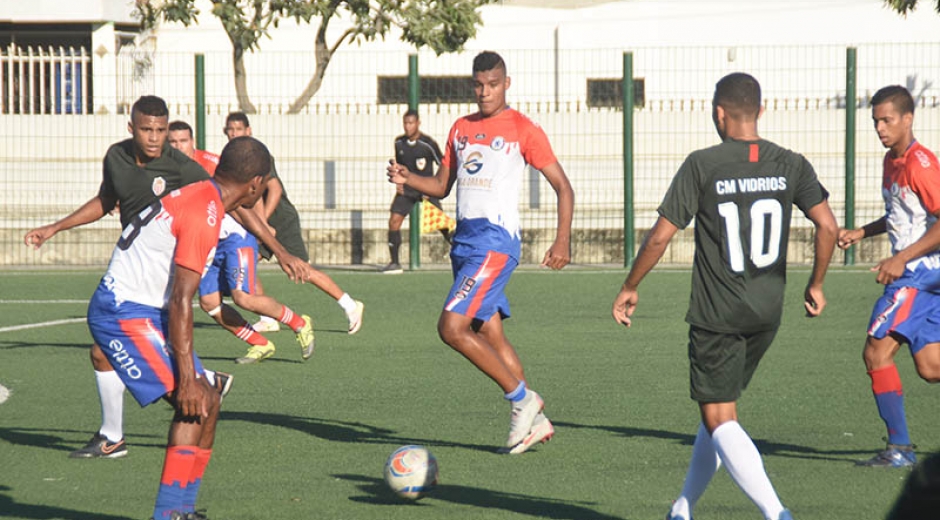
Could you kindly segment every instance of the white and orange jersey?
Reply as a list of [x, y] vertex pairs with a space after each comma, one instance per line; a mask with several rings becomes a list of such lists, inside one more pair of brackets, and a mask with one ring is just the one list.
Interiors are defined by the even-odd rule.
[[210, 176], [214, 176], [216, 168], [218, 165], [221, 157], [211, 152], [196, 149], [194, 152], [193, 159], [194, 160], [203, 167]]
[[[226, 213], [223, 219], [219, 237], [220, 243], [231, 235], [238, 235], [239, 238], [244, 239], [248, 234], [247, 230], [230, 215]], [[210, 176], [214, 176], [220, 157], [213, 153], [197, 149], [194, 153], [193, 159], [203, 167], [208, 172]]]
[[455, 244], [466, 244], [477, 248], [503, 252], [517, 259], [520, 252], [521, 228], [518, 207], [520, 193], [527, 164], [539, 170], [557, 162], [547, 137], [539, 126], [514, 109], [508, 108], [494, 116], [485, 118], [477, 114], [464, 117], [456, 121], [449, 134], [442, 166], [456, 172], [457, 208], [457, 228], [454, 238]]
[[175, 190], [142, 211], [125, 228], [115, 248], [103, 283], [114, 295], [115, 304], [119, 306], [124, 302], [132, 302], [157, 308], [164, 308], [170, 295], [173, 273], [178, 266], [203, 274], [214, 256], [224, 210], [218, 188], [212, 180], [206, 180]]
[[892, 252], [896, 253], [906, 248], [921, 238], [937, 219], [935, 215], [940, 214], [940, 169], [935, 155], [915, 140], [901, 157], [894, 158], [889, 151], [884, 159], [883, 197], [885, 202], [887, 231], [892, 245]]

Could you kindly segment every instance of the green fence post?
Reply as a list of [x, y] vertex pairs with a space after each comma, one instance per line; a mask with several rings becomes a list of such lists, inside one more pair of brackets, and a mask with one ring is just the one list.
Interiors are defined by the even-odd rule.
[[196, 148], [202, 150], [206, 150], [206, 130], [205, 85], [205, 58], [203, 54], [195, 54], [195, 116], [195, 140]]
[[[416, 204], [412, 209], [409, 218], [409, 240], [410, 262], [410, 270], [420, 269], [421, 209], [420, 204]], [[410, 53], [409, 58], [408, 99], [409, 108], [416, 111], [418, 110], [420, 95], [420, 80], [418, 72], [418, 56]]]
[[623, 181], [624, 211], [623, 227], [624, 231], [624, 267], [633, 265], [635, 246], [634, 207], [634, 150], [633, 146], [634, 130], [633, 126], [634, 104], [633, 59], [633, 52], [624, 52], [623, 58], [622, 100], [623, 112], [623, 167], [624, 177]]
[[[856, 136], [857, 96], [857, 49], [849, 46], [846, 53], [846, 101], [845, 106], [846, 110], [845, 121], [845, 184], [844, 188], [845, 198], [845, 229], [855, 229], [855, 170]], [[856, 248], [853, 246], [845, 251], [844, 258], [844, 265], [854, 265]]]

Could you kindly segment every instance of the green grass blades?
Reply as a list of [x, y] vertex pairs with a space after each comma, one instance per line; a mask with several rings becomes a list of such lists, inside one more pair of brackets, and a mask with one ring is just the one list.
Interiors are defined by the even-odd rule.
[[[312, 315], [317, 337], [317, 353], [304, 363], [290, 330], [265, 334], [279, 347], [275, 356], [257, 365], [235, 365], [245, 346], [196, 309], [195, 348], [208, 367], [235, 374], [234, 388], [225, 400], [214, 451], [197, 504], [214, 520], [307, 519], [390, 520], [495, 519], [633, 520], [662, 518], [680, 491], [698, 422], [697, 408], [688, 396], [685, 313], [690, 281], [689, 271], [658, 269], [643, 283], [632, 329], [616, 325], [610, 315], [610, 306], [624, 276], [623, 270], [550, 272], [524, 269], [515, 274], [508, 291], [514, 317], [504, 324], [524, 363], [530, 385], [542, 394], [557, 432], [553, 441], [519, 457], [496, 454], [508, 430], [509, 407], [497, 386], [439, 340], [435, 325], [451, 279], [447, 271], [430, 271], [393, 276], [333, 270], [329, 274], [355, 298], [366, 302], [365, 323], [358, 335], [346, 335], [346, 317], [333, 300], [310, 285], [293, 285], [277, 270], [261, 271], [266, 291], [300, 313]], [[0, 406], [0, 516], [9, 519], [146, 519], [151, 515], [171, 412], [162, 402], [141, 410], [128, 394], [125, 399], [125, 429], [130, 455], [120, 460], [72, 460], [67, 454], [85, 443], [100, 424], [100, 411], [88, 351], [90, 336], [82, 319], [101, 272], [26, 271], [0, 273], [0, 382], [11, 394]], [[829, 305], [820, 319], [805, 319], [801, 302], [807, 271], [791, 271], [783, 327], [739, 405], [741, 423], [760, 447], [768, 474], [785, 505], [801, 520], [883, 519], [908, 472], [856, 467], [852, 463], [883, 448], [884, 426], [877, 414], [860, 354], [871, 306], [881, 289], [866, 270], [833, 270], [826, 286]], [[383, 463], [395, 447], [420, 443], [432, 449], [440, 465], [440, 484], [430, 496], [415, 503], [403, 502], [386, 489], [382, 479]], [[906, 349], [898, 354], [912, 436], [922, 456], [938, 448], [940, 390], [918, 380]], [[721, 470], [695, 509], [696, 520], [751, 520], [761, 516], [757, 509]]]

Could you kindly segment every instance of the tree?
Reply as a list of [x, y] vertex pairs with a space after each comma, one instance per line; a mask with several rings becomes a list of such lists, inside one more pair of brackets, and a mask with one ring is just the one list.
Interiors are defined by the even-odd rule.
[[[918, 0], [884, 0], [885, 5], [895, 10], [900, 14], [905, 15], [909, 12], [914, 10], [918, 4]], [[940, 14], [940, 0], [936, 0], [935, 10]]]
[[[239, 108], [247, 113], [257, 112], [248, 94], [244, 61], [245, 53], [259, 49], [261, 37], [270, 37], [269, 29], [277, 27], [280, 20], [292, 18], [299, 24], [319, 22], [314, 39], [315, 70], [305, 89], [289, 107], [288, 113], [299, 113], [318, 91], [334, 53], [345, 43], [367, 41], [383, 38], [394, 26], [402, 30], [401, 39], [418, 48], [429, 47], [438, 55], [461, 50], [464, 43], [475, 35], [477, 28], [482, 22], [477, 8], [498, 0], [212, 0], [212, 14], [221, 21], [233, 47], [234, 81]], [[179, 22], [186, 26], [197, 23], [200, 13], [195, 0], [137, 0], [137, 13], [145, 28], [152, 28], [160, 22]], [[351, 26], [332, 42], [326, 40], [330, 21], [344, 14], [351, 19]]]

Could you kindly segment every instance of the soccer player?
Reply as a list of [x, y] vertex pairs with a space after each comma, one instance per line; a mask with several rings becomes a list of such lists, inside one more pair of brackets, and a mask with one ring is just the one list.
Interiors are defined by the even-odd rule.
[[108, 269], [91, 299], [88, 311], [88, 326], [96, 342], [108, 350], [108, 359], [128, 389], [142, 407], [164, 398], [175, 410], [170, 424], [163, 468], [153, 512], [154, 520], [196, 519], [195, 507], [204, 472], [211, 458], [221, 397], [206, 381], [201, 363], [194, 350], [192, 300], [199, 286], [201, 276], [216, 247], [223, 214], [239, 207], [250, 207], [261, 196], [264, 182], [270, 171], [270, 157], [264, 145], [250, 137], [231, 141], [224, 149], [214, 178], [185, 186], [150, 204], [129, 221], [115, 247]]
[[[433, 175], [435, 166], [440, 164], [442, 155], [437, 142], [420, 131], [420, 120], [417, 111], [410, 109], [403, 115], [403, 124], [404, 134], [397, 137], [394, 142], [395, 154], [395, 161], [417, 175], [428, 177]], [[404, 271], [401, 266], [399, 253], [402, 241], [400, 230], [405, 216], [410, 213], [414, 205], [422, 201], [426, 196], [410, 187], [396, 184], [396, 193], [391, 204], [388, 225], [388, 243], [390, 254], [390, 263], [381, 270], [385, 274], [400, 274]], [[427, 197], [428, 201], [439, 209], [443, 209], [437, 197]], [[442, 228], [441, 232], [445, 240], [450, 240], [451, 230]]]
[[[272, 158], [272, 173], [261, 202], [264, 214], [264, 221], [275, 230], [278, 239], [292, 255], [309, 262], [309, 256], [301, 232], [299, 215], [289, 199], [279, 178]], [[328, 275], [308, 265], [308, 269], [304, 281], [312, 283], [337, 301], [346, 314], [348, 321], [348, 334], [355, 334], [361, 328], [364, 308], [364, 304], [360, 301], [355, 300], [338, 286]], [[227, 115], [223, 131], [229, 140], [241, 136], [251, 136], [252, 132], [247, 115], [243, 112], [233, 112]], [[260, 332], [267, 332], [280, 330], [276, 320], [262, 316], [261, 320], [253, 326]], [[278, 253], [262, 245], [258, 246], [261, 256], [267, 260]], [[264, 294], [260, 279], [256, 279], [256, 294], [260, 295]]]
[[[226, 214], [221, 225], [220, 236], [215, 256], [202, 279], [199, 290], [201, 308], [221, 326], [249, 345], [248, 354], [235, 360], [240, 364], [256, 363], [274, 355], [276, 349], [273, 343], [252, 328], [250, 324], [233, 308], [223, 303], [222, 296], [231, 296], [237, 306], [259, 314], [274, 317], [292, 328], [301, 347], [302, 358], [307, 359], [312, 355], [315, 347], [315, 337], [310, 316], [295, 314], [290, 308], [271, 297], [254, 294], [255, 264], [258, 253], [257, 239], [230, 215]], [[191, 126], [183, 121], [174, 121], [169, 124], [169, 144], [200, 164], [210, 175], [214, 175], [219, 159], [215, 154], [195, 148]]]
[[442, 340], [465, 357], [500, 386], [511, 405], [510, 431], [504, 451], [517, 454], [551, 438], [555, 430], [544, 414], [542, 397], [527, 387], [522, 364], [513, 346], [505, 335], [502, 322], [511, 315], [504, 290], [520, 256], [521, 236], [518, 196], [527, 164], [541, 171], [557, 194], [557, 236], [541, 264], [557, 271], [570, 262], [570, 236], [574, 202], [573, 190], [542, 129], [522, 114], [506, 105], [506, 91], [511, 86], [505, 62], [497, 53], [486, 51], [475, 56], [472, 69], [474, 89], [479, 111], [457, 120], [450, 131], [440, 169], [434, 177], [424, 177], [393, 161], [387, 168], [390, 182], [409, 186], [429, 196], [444, 197], [457, 185], [457, 224], [451, 254], [454, 282], [438, 321], [438, 331]]
[[845, 249], [865, 238], [887, 232], [892, 246], [892, 256], [876, 264], [877, 282], [885, 285], [883, 295], [876, 301], [871, 317], [863, 354], [878, 411], [887, 428], [887, 447], [872, 458], [858, 464], [868, 466], [905, 467], [915, 465], [916, 457], [907, 426], [902, 383], [893, 358], [903, 343], [908, 344], [919, 375], [928, 382], [940, 382], [940, 254], [937, 250], [940, 245], [940, 169], [935, 155], [915, 139], [913, 134], [914, 100], [906, 88], [899, 86], [887, 86], [876, 92], [871, 101], [874, 127], [884, 147], [888, 149], [883, 161], [883, 178], [882, 189], [886, 210], [885, 216], [858, 229], [840, 229], [839, 246]]
[[713, 121], [722, 143], [690, 154], [675, 176], [658, 211], [659, 217], [644, 241], [612, 307], [613, 319], [629, 328], [638, 302], [638, 286], [659, 260], [674, 234], [695, 219], [695, 250], [690, 306], [685, 320], [690, 324], [688, 351], [692, 399], [698, 402], [701, 419], [683, 489], [667, 515], [667, 520], [692, 520], [694, 506], [721, 465], [768, 520], [792, 520], [790, 512], [783, 507], [764, 469], [760, 452], [738, 421], [736, 403], [776, 334], [781, 318], [785, 284], [787, 250], [792, 208], [794, 204], [813, 222], [816, 231], [814, 265], [804, 293], [806, 316], [817, 317], [826, 305], [822, 284], [835, 246], [838, 227], [814, 169], [804, 157], [758, 137], [757, 122], [762, 113], [760, 85], [748, 74], [732, 73], [717, 82], [713, 100]]

